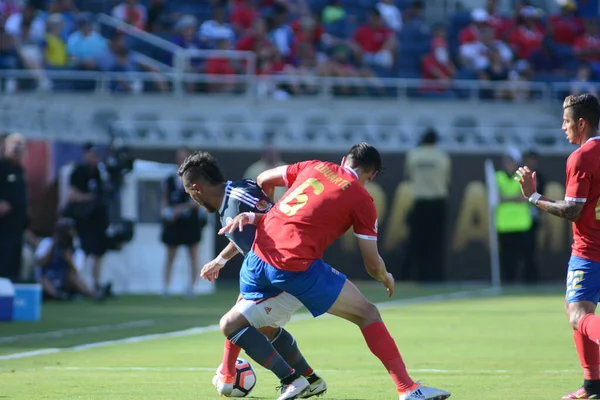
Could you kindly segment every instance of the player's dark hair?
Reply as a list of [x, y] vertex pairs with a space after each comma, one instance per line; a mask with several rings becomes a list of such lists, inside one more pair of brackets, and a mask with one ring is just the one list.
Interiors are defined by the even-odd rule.
[[591, 128], [598, 128], [600, 117], [600, 103], [596, 97], [588, 93], [577, 94], [566, 97], [563, 104], [563, 108], [566, 110], [568, 109], [575, 120], [583, 119], [589, 124]]
[[184, 178], [184, 182], [190, 182], [192, 183], [201, 179], [210, 185], [214, 186], [225, 182], [225, 178], [223, 173], [221, 170], [217, 161], [209, 152], [197, 151], [189, 155], [181, 165], [178, 170], [178, 176]]
[[373, 146], [365, 142], [363, 142], [355, 145], [350, 149], [346, 157], [347, 163], [353, 168], [361, 168], [366, 172], [374, 171], [379, 172], [382, 170], [382, 160], [379, 151]]

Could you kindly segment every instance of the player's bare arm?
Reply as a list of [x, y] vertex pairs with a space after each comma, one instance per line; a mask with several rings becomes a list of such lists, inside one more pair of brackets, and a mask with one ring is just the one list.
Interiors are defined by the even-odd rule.
[[376, 280], [384, 284], [390, 297], [393, 295], [394, 289], [394, 279], [392, 274], [388, 273], [386, 268], [385, 263], [379, 254], [376, 240], [373, 240], [358, 238], [359, 249], [360, 249], [366, 269], [369, 275]]
[[237, 215], [234, 219], [221, 228], [218, 233], [220, 235], [224, 235], [228, 233], [233, 233], [236, 229], [241, 232], [244, 226], [249, 224], [258, 225], [265, 215], [264, 213], [258, 213], [246, 212]]
[[230, 242], [219, 254], [217, 257], [206, 264], [203, 267], [200, 274], [201, 278], [207, 280], [212, 283], [216, 279], [218, 279], [219, 274], [220, 270], [224, 267], [229, 260], [239, 253], [239, 251], [235, 245]]
[[274, 196], [274, 191], [276, 187], [287, 187], [286, 175], [287, 173], [287, 165], [286, 165], [264, 171], [258, 176], [256, 181], [258, 185], [265, 193], [269, 198], [273, 200]]
[[527, 167], [527, 166], [518, 168], [515, 179], [520, 183], [523, 196], [528, 199], [540, 209], [552, 215], [574, 222], [578, 220], [584, 205], [584, 203], [562, 200], [554, 200], [542, 195], [534, 199], [531, 197], [538, 192], [536, 192], [536, 174]]

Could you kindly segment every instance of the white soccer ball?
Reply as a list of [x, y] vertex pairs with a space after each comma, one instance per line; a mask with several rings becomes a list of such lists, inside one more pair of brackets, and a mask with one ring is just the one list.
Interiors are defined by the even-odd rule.
[[[244, 359], [238, 358], [236, 361], [236, 375], [232, 393], [229, 397], [244, 397], [248, 396], [255, 386], [257, 381], [256, 374], [254, 369], [250, 363]], [[221, 363], [214, 374], [218, 374], [222, 367]]]

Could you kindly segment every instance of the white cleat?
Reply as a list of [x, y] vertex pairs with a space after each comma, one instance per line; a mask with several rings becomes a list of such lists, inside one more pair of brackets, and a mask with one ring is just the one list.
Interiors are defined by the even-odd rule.
[[308, 389], [301, 395], [300, 394], [299, 398], [310, 398], [316, 396], [322, 396], [327, 390], [327, 384], [322, 378], [315, 374], [314, 374], [307, 378], [310, 385]]
[[221, 396], [230, 397], [233, 390], [234, 378], [232, 377], [228, 377], [224, 375], [220, 374], [216, 374], [213, 378], [212, 383], [214, 387]]
[[284, 385], [281, 390], [281, 396], [276, 400], [289, 400], [298, 398], [309, 389], [310, 385], [308, 381], [305, 377], [301, 376], [288, 385]]
[[418, 385], [411, 391], [400, 395], [398, 400], [443, 400], [447, 399], [452, 395], [448, 392], [435, 388]]

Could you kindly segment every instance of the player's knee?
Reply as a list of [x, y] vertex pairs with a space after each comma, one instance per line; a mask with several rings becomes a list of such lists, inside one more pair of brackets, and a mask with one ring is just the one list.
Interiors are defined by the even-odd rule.
[[222, 317], [220, 321], [220, 327], [221, 331], [226, 337], [232, 334], [239, 329], [236, 322], [234, 317], [229, 313], [228, 313]]
[[370, 302], [366, 302], [361, 311], [360, 320], [356, 321], [360, 328], [362, 329], [367, 326], [373, 323], [382, 321], [380, 313], [378, 309], [374, 304]]
[[573, 309], [568, 312], [569, 323], [574, 330], [578, 330], [579, 324], [582, 318], [588, 313], [586, 310], [582, 309]]

